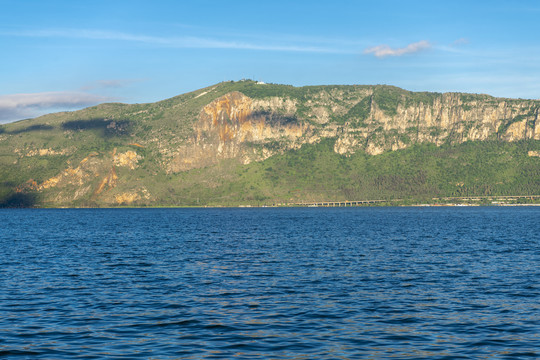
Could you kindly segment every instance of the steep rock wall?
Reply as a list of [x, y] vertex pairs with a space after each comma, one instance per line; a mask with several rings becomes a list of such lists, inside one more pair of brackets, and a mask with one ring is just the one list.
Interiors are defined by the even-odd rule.
[[308, 131], [308, 125], [298, 122], [294, 114], [295, 107], [293, 101], [275, 98], [268, 101], [255, 101], [239, 92], [231, 92], [215, 100], [203, 107], [194, 126], [194, 134], [188, 142], [176, 151], [168, 168], [168, 172], [177, 172], [207, 166], [223, 159], [238, 158], [245, 164], [254, 161], [262, 160], [278, 152], [283, 152], [289, 149], [300, 146], [297, 141]]
[[[276, 96], [262, 99], [252, 99], [239, 92], [231, 92], [215, 100], [203, 107], [194, 126], [192, 139], [175, 151], [167, 167], [168, 172], [177, 172], [210, 165], [224, 159], [236, 158], [245, 164], [266, 159], [270, 156], [298, 147], [305, 143], [315, 143], [326, 137], [336, 138], [334, 151], [345, 155], [360, 151], [373, 155], [405, 148], [415, 143], [430, 142], [439, 145], [447, 142], [456, 143], [492, 139], [511, 141], [526, 139], [540, 139], [540, 127], [537, 120], [540, 106], [536, 101], [501, 99], [481, 95], [470, 98], [458, 93], [450, 93], [431, 95], [428, 100], [420, 101], [412, 95], [398, 97], [391, 103], [378, 100], [376, 90], [362, 89], [353, 100], [345, 98], [343, 92], [334, 91], [329, 93], [322, 91], [300, 104], [296, 99]], [[366, 108], [361, 117], [352, 110], [360, 104]]]
[[[357, 144], [363, 143], [359, 139], [364, 138], [366, 145], [363, 149], [371, 154], [377, 154], [385, 151], [403, 148], [415, 143], [430, 142], [439, 145], [446, 142], [459, 143], [467, 141], [479, 141], [498, 138], [505, 141], [515, 141], [525, 139], [540, 139], [540, 127], [537, 122], [539, 105], [533, 101], [522, 101], [499, 99], [488, 97], [484, 100], [462, 101], [462, 94], [452, 93], [438, 95], [431, 103], [424, 103], [410, 104], [398, 103], [394, 113], [390, 114], [379, 106], [376, 101], [372, 101], [369, 116], [365, 121], [367, 126], [358, 128]], [[340, 148], [340, 153], [355, 152], [360, 148], [353, 145], [347, 148]]]

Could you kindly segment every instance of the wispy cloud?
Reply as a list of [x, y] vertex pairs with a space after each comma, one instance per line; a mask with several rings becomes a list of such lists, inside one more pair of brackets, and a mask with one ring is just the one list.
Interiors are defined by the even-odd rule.
[[460, 38], [447, 45], [441, 44], [443, 45], [439, 45], [433, 47], [437, 50], [438, 50], [450, 53], [459, 54], [471, 54], [470, 50], [467, 50], [467, 45], [469, 45], [469, 40], [466, 38]]
[[163, 47], [182, 48], [228, 49], [291, 52], [334, 53], [353, 53], [353, 50], [336, 47], [298, 42], [287, 42], [265, 41], [244, 41], [240, 39], [222, 39], [192, 36], [174, 36], [168, 37], [126, 33], [124, 32], [81, 29], [46, 29], [43, 30], [0, 32], [0, 35], [9, 36], [56, 38], [63, 38], [133, 42]]
[[42, 93], [14, 94], [8, 95], [0, 95], [0, 123], [4, 123], [8, 122], [41, 115], [49, 111], [57, 109], [71, 109], [80, 108], [97, 104], [103, 102], [116, 100], [112, 98], [81, 92], [44, 92]]
[[391, 56], [402, 56], [408, 54], [416, 53], [420, 51], [428, 49], [432, 47], [431, 43], [425, 40], [413, 43], [401, 48], [392, 48], [389, 46], [384, 44], [373, 47], [368, 48], [364, 50], [364, 54], [372, 54], [377, 57], [380, 58]]
[[87, 84], [81, 87], [80, 90], [85, 91], [89, 91], [99, 89], [118, 89], [127, 87], [135, 83], [146, 81], [143, 79], [106, 79], [104, 80], [98, 80]]
[[456, 40], [452, 43], [452, 46], [456, 46], [465, 45], [469, 44], [469, 40], [466, 38], [460, 38]]

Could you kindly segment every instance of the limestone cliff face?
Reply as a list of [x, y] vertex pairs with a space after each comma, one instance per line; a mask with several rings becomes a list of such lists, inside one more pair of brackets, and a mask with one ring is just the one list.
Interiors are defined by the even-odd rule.
[[487, 97], [483, 100], [463, 101], [462, 94], [452, 93], [446, 93], [435, 97], [432, 102], [409, 104], [399, 102], [392, 113], [383, 110], [375, 100], [370, 101], [370, 112], [365, 122], [366, 126], [358, 127], [352, 131], [357, 135], [351, 137], [351, 131], [345, 131], [343, 135], [339, 135], [335, 150], [340, 153], [352, 153], [360, 149], [374, 155], [387, 151], [400, 149], [415, 143], [430, 142], [439, 145], [446, 142], [459, 143], [467, 141], [478, 141], [497, 138], [507, 141], [515, 141], [525, 139], [535, 139], [540, 140], [540, 126], [537, 121], [540, 104], [534, 101], [523, 101], [491, 98]]
[[[472, 96], [456, 93], [434, 94], [418, 99], [414, 93], [402, 92], [389, 101], [376, 94], [381, 89], [360, 89], [352, 96], [340, 90], [322, 90], [301, 103], [297, 99], [276, 96], [260, 99], [254, 99], [235, 91], [216, 99], [203, 107], [193, 128], [193, 135], [186, 143], [174, 151], [167, 166], [168, 172], [177, 172], [210, 165], [224, 159], [236, 158], [245, 164], [250, 162], [263, 160], [275, 154], [299, 147], [305, 143], [315, 143], [326, 137], [336, 138], [334, 150], [340, 154], [351, 154], [361, 150], [373, 155], [405, 148], [415, 143], [428, 142], [438, 144], [493, 139], [512, 141], [523, 139], [540, 139], [540, 126], [537, 121], [540, 105], [536, 101], [501, 99], [480, 95]], [[363, 112], [354, 109], [361, 105]]]
[[171, 173], [209, 165], [223, 159], [237, 158], [245, 164], [254, 161], [262, 160], [278, 152], [282, 152], [301, 145], [298, 141], [309, 130], [309, 126], [298, 121], [294, 115], [295, 105], [290, 99], [284, 99], [274, 98], [267, 101], [255, 101], [239, 92], [232, 92], [215, 100], [203, 107], [194, 126], [194, 134], [183, 147], [177, 150], [168, 169]]

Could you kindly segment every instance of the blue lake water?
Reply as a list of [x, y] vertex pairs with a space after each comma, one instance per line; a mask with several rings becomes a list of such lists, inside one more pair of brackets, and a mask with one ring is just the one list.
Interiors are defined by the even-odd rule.
[[540, 208], [528, 207], [490, 208], [364, 208], [222, 209], [138, 209], [0, 210], [0, 357], [38, 359], [108, 358], [197, 359], [205, 358], [288, 359], [472, 359], [485, 358], [508, 359], [540, 357]]

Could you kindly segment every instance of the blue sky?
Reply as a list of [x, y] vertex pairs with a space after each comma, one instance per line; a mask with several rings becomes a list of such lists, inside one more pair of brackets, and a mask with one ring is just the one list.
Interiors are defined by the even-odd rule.
[[540, 0], [447, 1], [280, 1], [148, 1], [0, 0], [0, 124], [55, 111], [77, 109], [103, 102], [116, 101], [129, 103], [157, 101], [227, 80], [251, 79], [297, 86], [327, 84], [390, 84], [414, 91], [462, 92], [483, 93], [501, 97], [540, 98]]

